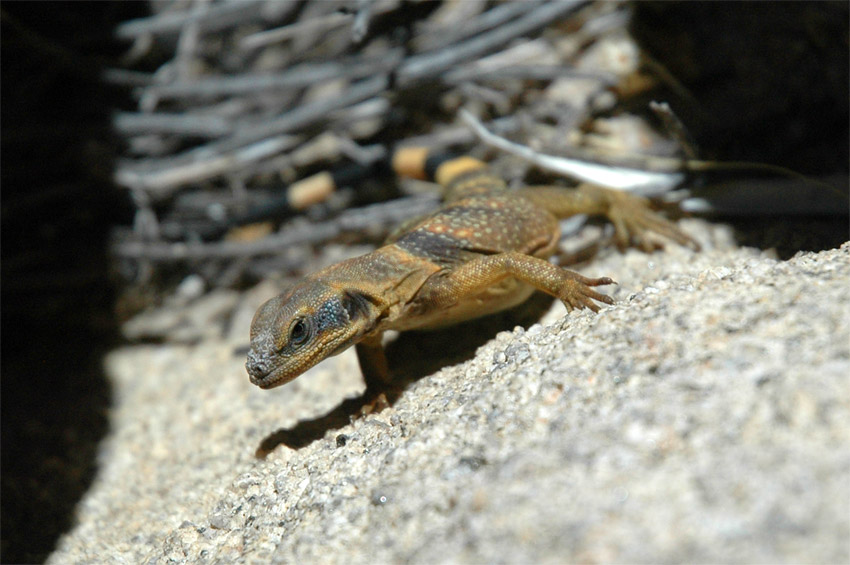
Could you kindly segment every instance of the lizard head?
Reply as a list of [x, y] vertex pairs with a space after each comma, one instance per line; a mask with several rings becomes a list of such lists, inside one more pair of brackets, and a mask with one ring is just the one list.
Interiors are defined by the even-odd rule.
[[251, 324], [251, 344], [246, 364], [246, 368], [252, 383], [264, 389], [276, 387], [292, 380], [325, 358], [341, 352], [355, 343], [374, 326], [375, 308], [366, 296], [358, 291], [341, 289], [309, 279], [302, 282], [289, 291], [269, 300], [258, 309]]

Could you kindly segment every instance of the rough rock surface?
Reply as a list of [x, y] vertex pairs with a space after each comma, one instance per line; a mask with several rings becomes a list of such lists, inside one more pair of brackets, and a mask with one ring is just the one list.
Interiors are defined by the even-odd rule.
[[230, 562], [494, 562], [781, 562], [834, 563], [850, 561], [850, 247], [800, 255], [782, 263], [759, 251], [734, 247], [726, 229], [691, 220], [685, 225], [707, 248], [698, 254], [674, 246], [650, 256], [635, 252], [605, 254], [583, 271], [590, 276], [610, 275], [621, 284], [606, 289], [618, 302], [595, 315], [554, 306], [538, 326], [499, 333], [465, 362], [449, 365], [413, 383], [393, 408], [326, 433], [323, 438], [296, 450], [281, 444], [262, 460], [253, 454], [263, 440], [279, 428], [322, 415], [362, 387], [351, 351], [325, 362], [289, 385], [267, 392], [250, 386], [236, 347], [245, 345], [249, 318], [267, 287], [243, 298], [226, 336], [193, 345], [145, 345], [116, 349], [106, 361], [116, 389], [111, 434], [102, 447], [100, 475], [78, 509], [78, 526], [62, 539], [49, 563]]

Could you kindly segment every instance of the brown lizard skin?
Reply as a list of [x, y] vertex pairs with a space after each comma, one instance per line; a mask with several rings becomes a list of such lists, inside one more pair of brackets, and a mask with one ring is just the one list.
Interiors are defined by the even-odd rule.
[[420, 149], [401, 149], [393, 160], [397, 173], [421, 178], [432, 177], [445, 189], [445, 205], [435, 213], [407, 223], [375, 251], [333, 265], [307, 276], [288, 291], [261, 305], [251, 324], [251, 342], [246, 368], [252, 383], [268, 389], [291, 381], [322, 360], [355, 345], [367, 389], [375, 397], [393, 386], [381, 344], [383, 331], [424, 329], [453, 324], [506, 309], [525, 301], [536, 288], [560, 299], [569, 310], [579, 308], [600, 309], [594, 301], [613, 305], [613, 299], [591, 288], [614, 283], [609, 277], [589, 278], [554, 265], [548, 260], [556, 251], [560, 235], [558, 220], [576, 214], [603, 215], [614, 224], [616, 241], [621, 247], [631, 244], [648, 251], [658, 246], [645, 236], [650, 231], [696, 249], [696, 244], [676, 226], [650, 210], [647, 199], [587, 184], [574, 189], [535, 186], [513, 192], [480, 161], [469, 157], [437, 158]]

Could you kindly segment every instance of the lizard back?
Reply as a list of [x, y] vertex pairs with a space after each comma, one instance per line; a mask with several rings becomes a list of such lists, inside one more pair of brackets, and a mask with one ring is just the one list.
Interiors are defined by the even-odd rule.
[[470, 260], [478, 255], [488, 255], [513, 251], [544, 258], [548, 257], [554, 252], [558, 237], [558, 224], [554, 216], [534, 205], [520, 196], [506, 191], [490, 194], [482, 194], [457, 200], [412, 226], [395, 241], [395, 245], [413, 255], [427, 259], [445, 267]]

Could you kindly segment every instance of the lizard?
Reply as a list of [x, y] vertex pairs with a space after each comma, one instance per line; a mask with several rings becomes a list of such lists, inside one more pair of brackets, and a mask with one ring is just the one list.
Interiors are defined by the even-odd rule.
[[616, 283], [609, 277], [589, 278], [548, 261], [556, 253], [560, 237], [559, 220], [576, 214], [601, 215], [613, 223], [618, 248], [632, 244], [648, 252], [660, 246], [647, 235], [649, 231], [695, 249], [699, 246], [673, 223], [651, 210], [648, 199], [587, 183], [572, 189], [552, 186], [534, 186], [512, 191], [484, 162], [469, 156], [433, 154], [424, 148], [410, 147], [397, 150], [391, 164], [398, 175], [434, 181], [443, 187], [443, 206], [434, 213], [408, 222], [391, 234], [382, 246], [369, 253], [339, 262], [306, 276], [287, 291], [263, 303], [252, 320], [246, 369], [252, 383], [266, 390], [291, 381], [322, 360], [354, 346], [366, 386], [366, 412], [388, 406], [386, 392], [395, 390], [382, 345], [383, 332], [439, 328], [510, 308], [526, 300], [537, 289], [559, 298], [569, 310], [587, 308], [598, 313], [598, 303], [613, 304], [613, 300], [593, 288]]

